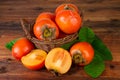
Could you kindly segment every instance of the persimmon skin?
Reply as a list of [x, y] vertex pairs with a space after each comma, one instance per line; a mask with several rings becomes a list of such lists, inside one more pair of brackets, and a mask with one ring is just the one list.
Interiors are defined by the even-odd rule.
[[66, 4], [62, 4], [57, 7], [55, 11], [56, 15], [59, 11], [65, 10], [69, 10], [76, 11], [78, 14], [79, 12], [79, 10], [77, 6], [73, 4], [67, 3]]
[[34, 49], [34, 44], [33, 46], [32, 42], [30, 42], [27, 38], [23, 37], [21, 38], [13, 45], [12, 50], [12, 55], [15, 59], [20, 60], [23, 56], [27, 54], [32, 50]]
[[33, 67], [34, 66], [29, 66], [30, 68], [28, 69], [35, 70], [42, 69], [44, 67], [45, 61], [41, 62], [43, 63], [37, 65]]
[[31, 70], [39, 70], [43, 68], [45, 63], [45, 61], [43, 61], [43, 62], [37, 65], [33, 66], [28, 65], [24, 65], [25, 67]]
[[35, 23], [39, 22], [41, 19], [45, 18], [52, 19], [50, 20], [55, 21], [55, 14], [51, 12], [43, 12], [41, 13], [40, 13], [36, 19], [36, 22]]
[[[80, 58], [81, 58], [85, 61], [77, 63], [78, 65], [83, 66], [87, 65], [93, 60], [94, 54], [94, 50], [92, 46], [90, 46], [92, 45], [87, 42], [77, 42], [79, 43], [75, 43], [70, 49], [70, 53], [72, 57], [72, 59], [74, 55], [79, 54], [80, 54]], [[73, 62], [74, 62], [74, 61], [73, 60]]]
[[[33, 30], [34, 35], [40, 40], [47, 40], [48, 38], [53, 39], [54, 39], [58, 38], [59, 34], [59, 30], [57, 26], [51, 19], [44, 18], [42, 19], [37, 23], [34, 25]], [[46, 31], [46, 28], [51, 31], [50, 34], [51, 32], [51, 36], [49, 37], [44, 37], [44, 29], [43, 31], [44, 27]]]
[[80, 29], [82, 21], [82, 20], [79, 14], [76, 12], [69, 10], [63, 10], [59, 12], [56, 14], [56, 16], [55, 20], [60, 30], [67, 34], [72, 34], [76, 32]]

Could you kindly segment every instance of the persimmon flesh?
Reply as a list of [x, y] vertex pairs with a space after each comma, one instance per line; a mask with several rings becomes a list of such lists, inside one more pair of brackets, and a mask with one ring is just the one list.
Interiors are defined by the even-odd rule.
[[72, 60], [70, 54], [67, 50], [60, 48], [55, 48], [51, 50], [48, 54], [45, 61], [45, 67], [49, 70], [55, 71], [56, 72], [60, 74], [66, 74], [64, 73], [68, 72], [69, 68], [70, 69], [72, 62]]
[[44, 51], [39, 49], [34, 49], [36, 50], [33, 50], [28, 54], [25, 56], [23, 56], [21, 60], [24, 66], [29, 69], [33, 70], [37, 70], [43, 68], [44, 66], [45, 59], [47, 55], [48, 54]]

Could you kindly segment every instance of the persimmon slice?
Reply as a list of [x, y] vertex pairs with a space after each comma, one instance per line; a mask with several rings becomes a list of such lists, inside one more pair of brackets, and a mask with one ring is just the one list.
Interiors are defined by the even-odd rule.
[[68, 72], [69, 68], [70, 69], [72, 62], [72, 60], [70, 54], [67, 50], [60, 48], [55, 48], [51, 50], [48, 54], [45, 61], [45, 67], [49, 70], [53, 70], [58, 73], [63, 74], [67, 72]]
[[38, 49], [34, 49], [36, 50], [32, 50], [30, 53], [23, 57], [22, 58], [21, 60], [24, 66], [30, 69], [35, 70], [40, 69], [44, 66], [44, 62], [46, 58], [47, 54], [45, 51]]

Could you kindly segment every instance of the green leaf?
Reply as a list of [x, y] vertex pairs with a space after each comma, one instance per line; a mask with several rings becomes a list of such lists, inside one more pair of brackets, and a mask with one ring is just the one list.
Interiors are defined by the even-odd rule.
[[94, 41], [94, 37], [95, 35], [93, 31], [91, 31], [93, 30], [87, 27], [82, 27], [80, 30], [78, 36], [79, 34], [79, 40], [81, 41], [85, 41], [91, 43]]
[[96, 51], [95, 50], [95, 55], [93, 61], [89, 64], [84, 67], [85, 72], [90, 76], [93, 78], [97, 78], [98, 77], [102, 74], [105, 69], [105, 65], [103, 59], [102, 60], [101, 56], [98, 55]]
[[15, 39], [7, 43], [6, 43], [5, 47], [10, 50], [12, 50], [12, 47], [18, 39], [19, 38]]
[[79, 40], [77, 39], [74, 40], [68, 43], [62, 45], [61, 47], [67, 50], [69, 50], [71, 46], [77, 42], [79, 42]]
[[112, 60], [113, 59], [112, 56], [111, 52], [107, 47], [102, 41], [101, 39], [96, 36], [95, 35], [95, 39], [92, 44], [93, 48], [97, 51], [97, 54], [99, 54], [103, 60]]

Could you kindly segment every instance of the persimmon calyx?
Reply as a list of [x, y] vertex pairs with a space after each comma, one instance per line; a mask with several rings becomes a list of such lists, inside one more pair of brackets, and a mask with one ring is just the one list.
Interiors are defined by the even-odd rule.
[[64, 8], [64, 10], [74, 10], [66, 4]]
[[85, 63], [85, 59], [83, 57], [81, 53], [75, 53], [72, 57], [73, 62], [76, 64], [81, 64]]
[[45, 40], [51, 40], [56, 38], [55, 35], [55, 31], [56, 29], [55, 28], [51, 28], [47, 25], [43, 25], [42, 30], [42, 36], [41, 37]]
[[50, 72], [55, 76], [60, 76], [61, 74], [57, 72], [59, 71], [51, 69]]

